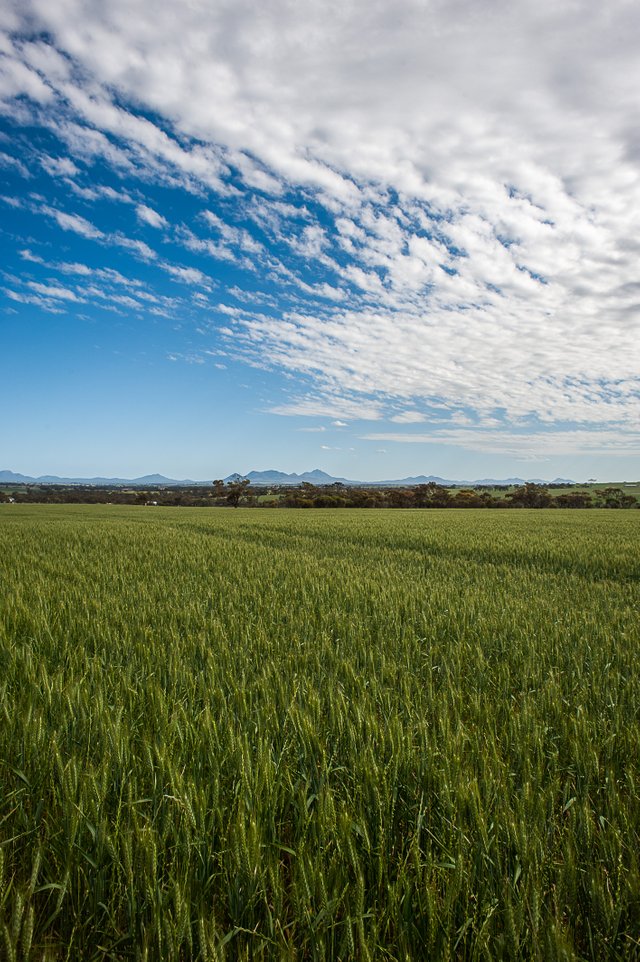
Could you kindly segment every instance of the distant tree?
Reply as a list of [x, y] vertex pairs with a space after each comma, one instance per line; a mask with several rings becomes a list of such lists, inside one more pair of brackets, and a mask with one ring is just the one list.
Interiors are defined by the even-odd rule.
[[542, 485], [531, 483], [527, 483], [519, 486], [513, 491], [508, 493], [506, 497], [514, 507], [539, 508], [549, 507], [553, 504], [553, 499], [548, 490]]
[[599, 507], [618, 509], [625, 508], [632, 508], [638, 503], [634, 497], [626, 494], [621, 488], [613, 487], [607, 487], [596, 492], [597, 503]]
[[426, 484], [417, 485], [415, 489], [415, 503], [416, 507], [447, 507], [451, 502], [451, 493], [448, 489], [434, 482], [429, 482]]
[[391, 507], [400, 508], [415, 507], [415, 502], [414, 493], [412, 489], [398, 488], [390, 488], [388, 494], [388, 502]]
[[250, 485], [250, 481], [247, 479], [243, 479], [239, 481], [228, 482], [225, 489], [225, 495], [228, 503], [235, 508], [237, 508], [242, 498], [246, 493]]
[[378, 506], [384, 502], [384, 494], [374, 489], [362, 488], [350, 488], [349, 495], [350, 505], [357, 508], [374, 507]]
[[589, 508], [593, 507], [593, 501], [589, 492], [579, 491], [558, 495], [554, 501], [554, 505], [561, 508]]
[[485, 507], [485, 501], [479, 493], [471, 489], [462, 489], [457, 491], [453, 499], [452, 504], [455, 507]]

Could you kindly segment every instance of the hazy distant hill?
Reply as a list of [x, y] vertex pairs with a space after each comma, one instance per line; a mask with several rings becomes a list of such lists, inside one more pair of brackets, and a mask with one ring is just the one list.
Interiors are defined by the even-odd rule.
[[[522, 478], [493, 479], [485, 479], [473, 481], [454, 481], [435, 476], [418, 476], [399, 479], [375, 481], [356, 481], [340, 477], [334, 477], [319, 469], [315, 469], [301, 474], [280, 472], [276, 470], [252, 471], [245, 475], [234, 473], [223, 480], [228, 481], [236, 481], [246, 478], [255, 486], [296, 486], [306, 482], [319, 486], [324, 486], [337, 483], [349, 486], [390, 487], [400, 486], [406, 487], [432, 483], [453, 487], [509, 485], [519, 485], [527, 482]], [[152, 474], [133, 479], [97, 477], [91, 478], [70, 478], [47, 475], [38, 477], [30, 477], [4, 469], [0, 474], [0, 484], [46, 484], [79, 485], [102, 487], [158, 487], [181, 486], [202, 486], [211, 485], [211, 481], [178, 480], [169, 478], [159, 474]], [[558, 478], [551, 482], [533, 478], [534, 483], [571, 484], [576, 482], [565, 479]]]
[[257, 471], [252, 471], [245, 475], [235, 474], [224, 480], [233, 480], [245, 478], [249, 479], [253, 485], [298, 485], [306, 482], [316, 485], [328, 485], [333, 483], [352, 484], [359, 483], [343, 478], [334, 477], [319, 469], [314, 470], [300, 474], [293, 473], [289, 474], [277, 470]]
[[[462, 487], [480, 485], [494, 486], [499, 485], [520, 485], [527, 482], [523, 478], [487, 479], [471, 481], [454, 481], [435, 476], [417, 476], [400, 479], [373, 481], [356, 481], [340, 477], [334, 477], [319, 469], [301, 474], [292, 473], [288, 474], [277, 470], [251, 471], [244, 475], [237, 473], [229, 476], [225, 481], [234, 481], [246, 478], [254, 485], [274, 486], [279, 485], [295, 486], [306, 482], [317, 485], [326, 485], [338, 483], [351, 486], [391, 487], [398, 486], [415, 486], [421, 484], [434, 483], [446, 486], [457, 486]], [[574, 484], [570, 480], [558, 478], [551, 482], [538, 479], [530, 479], [533, 483], [550, 484]]]
[[0, 483], [27, 484], [49, 484], [103, 486], [128, 486], [137, 487], [160, 486], [178, 486], [209, 485], [212, 481], [175, 480], [159, 474], [152, 474], [133, 479], [96, 477], [90, 478], [70, 478], [47, 475], [36, 477], [27, 476], [3, 469], [0, 473]]

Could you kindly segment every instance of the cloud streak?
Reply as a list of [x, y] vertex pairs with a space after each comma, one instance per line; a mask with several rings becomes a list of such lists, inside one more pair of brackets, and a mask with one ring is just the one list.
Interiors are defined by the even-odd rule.
[[610, 457], [640, 456], [640, 431], [618, 426], [601, 430], [572, 430], [519, 433], [502, 429], [490, 431], [479, 429], [453, 429], [437, 430], [430, 434], [409, 434], [382, 432], [375, 432], [360, 436], [362, 440], [405, 444], [434, 445], [449, 445], [475, 452], [504, 455], [522, 459], [546, 460], [556, 456], [588, 456], [604, 454]]
[[144, 204], [141, 204], [136, 207], [136, 214], [140, 222], [151, 226], [160, 229], [168, 226], [168, 222], [160, 213]]

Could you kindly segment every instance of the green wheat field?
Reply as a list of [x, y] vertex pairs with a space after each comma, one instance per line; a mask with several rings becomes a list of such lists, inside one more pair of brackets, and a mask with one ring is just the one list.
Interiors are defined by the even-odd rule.
[[356, 960], [640, 959], [640, 511], [301, 511], [1, 505], [0, 515], [0, 957], [4, 962], [82, 960]]

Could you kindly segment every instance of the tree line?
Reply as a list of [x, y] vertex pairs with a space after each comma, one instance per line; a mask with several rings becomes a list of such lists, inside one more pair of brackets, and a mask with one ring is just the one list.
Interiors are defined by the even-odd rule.
[[529, 483], [515, 487], [479, 486], [472, 488], [450, 488], [433, 482], [409, 487], [357, 487], [335, 483], [325, 486], [316, 486], [307, 482], [295, 487], [253, 487], [247, 479], [229, 482], [218, 479], [209, 486], [150, 488], [100, 487], [76, 485], [14, 485], [0, 490], [0, 501], [13, 501], [17, 503], [52, 503], [117, 504], [154, 506], [308, 508], [482, 508], [502, 509], [517, 508], [600, 508], [623, 509], [640, 507], [640, 503], [635, 496], [616, 486], [582, 489], [567, 484], [559, 493], [554, 493], [545, 485]]

